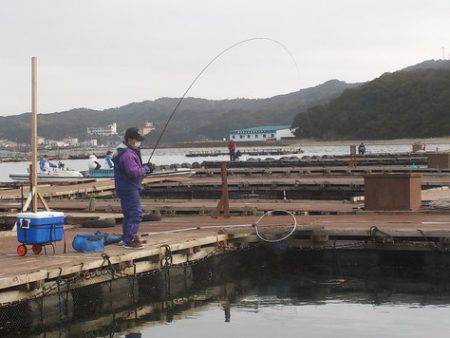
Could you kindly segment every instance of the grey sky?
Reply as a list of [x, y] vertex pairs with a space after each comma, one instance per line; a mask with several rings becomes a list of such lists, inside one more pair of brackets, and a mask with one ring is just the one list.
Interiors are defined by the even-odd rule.
[[219, 51], [236, 41], [256, 36], [265, 36], [280, 40], [287, 45], [297, 59], [301, 74], [300, 81], [289, 58], [280, 48], [265, 42], [254, 42], [233, 51], [213, 67], [191, 92], [190, 96], [210, 98], [267, 97], [315, 85], [333, 78], [353, 82], [365, 81], [390, 71], [431, 58], [440, 58], [442, 45], [450, 52], [450, 0], [341, 0], [337, 1], [197, 0], [182, 1], [156, 0], [0, 0], [0, 115], [15, 114], [30, 110], [30, 56], [38, 56], [39, 72], [39, 112], [54, 112], [76, 107], [104, 108], [165, 96], [179, 96], [198, 71]]

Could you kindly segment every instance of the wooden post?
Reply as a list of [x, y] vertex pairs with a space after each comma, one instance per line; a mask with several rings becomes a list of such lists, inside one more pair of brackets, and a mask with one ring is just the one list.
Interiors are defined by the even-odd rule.
[[216, 208], [212, 213], [211, 215], [213, 218], [217, 218], [220, 214], [223, 209], [224, 215], [224, 217], [230, 217], [229, 206], [229, 194], [228, 190], [227, 171], [227, 163], [222, 161], [221, 165], [221, 169], [222, 187], [221, 197]]
[[355, 167], [357, 166], [356, 149], [356, 145], [350, 145], [350, 154], [349, 167]]
[[21, 195], [21, 210], [23, 209], [24, 205], [24, 185], [22, 184], [20, 185]]
[[36, 212], [38, 207], [37, 202], [37, 57], [32, 57], [32, 84], [31, 107], [32, 105], [31, 114], [31, 145], [32, 155], [31, 168], [32, 166], [31, 175], [32, 198], [31, 207], [33, 212]]
[[222, 192], [223, 206], [224, 216], [226, 217], [230, 217], [229, 208], [229, 192], [228, 188], [227, 171], [227, 165], [226, 161], [221, 163]]
[[37, 58], [33, 56], [31, 60], [32, 70], [32, 84], [31, 107], [31, 151], [32, 155], [31, 160], [31, 164], [29, 168], [30, 180], [30, 191], [27, 200], [23, 206], [22, 211], [26, 211], [31, 205], [31, 212], [37, 212], [38, 208], [38, 199], [40, 200], [44, 207], [48, 212], [49, 208], [44, 199], [42, 195], [38, 192], [37, 179]]

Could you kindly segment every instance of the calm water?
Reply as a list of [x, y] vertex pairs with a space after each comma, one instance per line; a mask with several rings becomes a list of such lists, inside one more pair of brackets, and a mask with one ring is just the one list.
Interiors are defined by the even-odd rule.
[[[324, 268], [316, 269], [305, 269], [299, 262], [271, 261], [272, 257], [255, 255], [244, 267], [245, 271], [234, 271], [231, 276], [222, 277], [225, 283], [199, 290], [184, 299], [187, 305], [148, 320], [138, 321], [136, 327], [116, 332], [119, 337], [216, 337], [220, 338], [233, 337], [424, 337], [450, 337], [450, 280], [433, 278], [418, 275], [417, 270], [410, 267], [380, 268], [372, 266], [370, 274], [365, 268], [341, 267], [333, 262]], [[204, 303], [197, 301], [205, 296], [211, 295], [215, 290], [216, 296]], [[344, 283], [337, 279], [345, 279]]]
[[[186, 163], [201, 162], [205, 160], [228, 160], [228, 156], [190, 158], [185, 156], [189, 151], [196, 149], [182, 148], [170, 148], [168, 149], [158, 149], [154, 155], [153, 162], [158, 165], [165, 165], [177, 163]], [[331, 145], [329, 146], [315, 145], [313, 146], [303, 146], [304, 153], [297, 156], [311, 156], [334, 155], [341, 155], [349, 153], [349, 146]], [[11, 173], [26, 172], [30, 162], [16, 162], [14, 163], [0, 163], [0, 182], [5, 181], [10, 181], [9, 176]], [[373, 145], [367, 144], [368, 153], [404, 152], [411, 151], [411, 144], [399, 145]], [[76, 170], [87, 170], [87, 166], [88, 160], [65, 160], [66, 167]], [[450, 144], [444, 144], [427, 144], [427, 149], [446, 149], [450, 148]], [[147, 149], [143, 151], [143, 160], [147, 161], [152, 151]], [[252, 156], [252, 158], [259, 158], [263, 159], [268, 157], [277, 159], [284, 156]], [[225, 148], [207, 148], [211, 150], [225, 150]], [[250, 157], [244, 155], [240, 160], [245, 160]]]
[[[355, 266], [332, 262], [320, 267], [304, 267], [300, 257], [290, 256], [290, 262], [271, 253], [254, 252], [244, 256], [232, 256], [229, 262], [214, 265], [219, 270], [221, 265], [223, 271], [208, 270], [208, 265], [194, 267], [190, 276], [192, 283], [187, 287], [186, 277], [178, 282], [172, 281], [171, 297], [164, 298], [161, 291], [140, 291], [138, 300], [131, 307], [122, 302], [127, 296], [127, 287], [120, 294], [120, 299], [101, 299], [83, 302], [76, 306], [73, 319], [62, 324], [55, 312], [54, 324], [29, 331], [25, 336], [42, 337], [144, 337], [152, 338], [189, 337], [209, 338], [248, 337], [268, 338], [277, 337], [427, 337], [439, 338], [450, 336], [450, 279], [438, 270], [420, 276], [422, 266], [417, 266], [419, 256], [409, 262], [409, 267], [389, 266], [385, 259], [383, 266]], [[237, 268], [228, 269], [230, 264], [246, 261]], [[153, 279], [139, 282], [148, 286], [154, 285]]]
[[[450, 313], [450, 306], [423, 306], [419, 304], [388, 304], [378, 305], [354, 303], [350, 301], [335, 299], [331, 296], [319, 304], [312, 304], [296, 299], [281, 299], [273, 295], [264, 295], [254, 294], [230, 305], [230, 322], [224, 321], [224, 312], [220, 304], [211, 304], [203, 307], [193, 314], [182, 315], [170, 324], [143, 325], [139, 330], [130, 330], [130, 333], [138, 334], [143, 337], [236, 337], [359, 337], [450, 337], [450, 327], [448, 320]], [[127, 337], [126, 333], [117, 336]]]

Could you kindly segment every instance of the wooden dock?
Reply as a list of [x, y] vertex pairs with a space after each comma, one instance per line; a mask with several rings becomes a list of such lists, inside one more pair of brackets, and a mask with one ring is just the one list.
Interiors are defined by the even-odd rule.
[[[201, 260], [261, 243], [255, 235], [254, 229], [251, 225], [257, 220], [257, 216], [234, 217], [227, 219], [212, 219], [207, 216], [193, 216], [189, 217], [168, 218], [163, 221], [143, 224], [141, 231], [150, 234], [143, 250], [129, 250], [113, 245], [107, 247], [104, 254], [82, 254], [74, 252], [69, 246], [75, 234], [89, 232], [88, 229], [72, 228], [66, 230], [67, 253], [63, 253], [63, 245], [59, 242], [56, 254], [19, 257], [15, 252], [17, 243], [9, 237], [0, 238], [0, 305], [4, 306], [24, 300], [54, 294], [61, 290], [74, 289], [115, 279], [135, 276], [164, 268], [170, 259], [170, 266], [176, 266]], [[296, 216], [300, 228], [284, 243], [289, 247], [295, 247], [301, 250], [359, 250], [433, 252], [447, 253], [450, 247], [450, 218], [448, 213], [440, 214], [410, 213], [367, 213], [326, 216]], [[272, 216], [261, 230], [264, 236], [278, 236], [278, 232], [287, 232], [292, 219], [282, 216]]]
[[[369, 166], [359, 166], [355, 167], [331, 166], [303, 167], [288, 166], [282, 167], [263, 167], [233, 168], [228, 168], [228, 175], [233, 176], [304, 176], [362, 176], [375, 173], [419, 173], [426, 176], [450, 176], [450, 169], [445, 169], [429, 168], [425, 166], [418, 166], [414, 168], [410, 166], [399, 165]], [[202, 168], [196, 169], [196, 176], [209, 176], [220, 175], [220, 168]]]
[[[339, 176], [326, 174], [318, 176], [310, 175], [294, 175], [274, 177], [269, 175], [252, 177], [248, 176], [230, 176], [228, 180], [230, 194], [234, 198], [298, 199], [310, 199], [343, 200], [362, 195], [364, 191], [364, 180], [362, 176]], [[221, 191], [221, 179], [218, 175], [210, 176], [151, 178], [146, 178], [143, 183], [143, 195], [150, 198], [164, 199], [168, 198], [195, 199], [217, 199]], [[68, 199], [98, 197], [112, 197], [114, 193], [114, 182], [110, 179], [101, 180], [85, 183], [61, 185], [44, 185], [40, 187], [40, 192], [48, 199]], [[422, 177], [422, 189], [429, 189], [450, 185], [450, 175], [429, 174]], [[24, 187], [22, 192], [20, 188], [6, 189], [0, 190], [0, 201], [7, 202], [20, 201], [22, 194], [26, 197], [28, 193], [28, 187]]]
[[[299, 154], [303, 153], [301, 148], [288, 147], [272, 148], [267, 147], [261, 148], [253, 148], [243, 147], [239, 149], [242, 155], [255, 156], [273, 156], [284, 155]], [[230, 151], [223, 149], [219, 150], [198, 150], [190, 151], [184, 156], [189, 157], [209, 157], [228, 156]]]
[[[317, 201], [299, 200], [293, 201], [263, 200], [230, 201], [230, 214], [234, 216], [260, 216], [271, 210], [285, 210], [297, 215], [331, 215], [356, 213], [362, 211], [364, 204], [360, 202], [332, 201]], [[119, 201], [115, 199], [107, 199], [83, 200], [54, 200], [48, 203], [52, 209], [65, 212], [67, 222], [85, 227], [109, 227], [120, 224], [123, 217]], [[142, 207], [145, 215], [150, 215], [153, 219], [163, 217], [206, 216], [211, 215], [218, 203], [213, 200], [162, 200], [142, 199]], [[12, 229], [15, 223], [16, 214], [20, 208], [20, 203], [2, 205], [5, 212], [0, 212], [0, 229]]]
[[[251, 198], [282, 199], [350, 200], [356, 196], [364, 195], [364, 178], [360, 176], [349, 177], [345, 176], [331, 176], [305, 177], [301, 176], [279, 177], [252, 177], [230, 176], [228, 180], [228, 186], [231, 198]], [[156, 183], [144, 186], [143, 195], [149, 198], [217, 199], [221, 192], [221, 182], [220, 177], [215, 176], [211, 177], [197, 177], [185, 182], [174, 182]], [[429, 189], [450, 185], [450, 176], [422, 176], [422, 189]]]
[[[213, 165], [200, 170], [192, 177], [145, 178], [142, 190], [142, 208], [148, 214], [163, 215], [162, 221], [142, 222], [141, 233], [149, 235], [143, 250], [130, 250], [114, 245], [107, 246], [104, 253], [86, 254], [77, 253], [70, 247], [75, 234], [91, 233], [97, 230], [86, 228], [102, 221], [110, 220], [108, 227], [102, 230], [111, 233], [121, 233], [121, 207], [114, 195], [114, 182], [110, 179], [61, 185], [42, 185], [39, 190], [52, 208], [65, 211], [67, 216], [65, 248], [62, 242], [58, 242], [55, 254], [19, 257], [16, 253], [17, 244], [14, 231], [0, 231], [0, 308], [15, 306], [26, 301], [67, 294], [75, 295], [74, 291], [127, 279], [135, 279], [221, 257], [259, 246], [275, 247], [262, 239], [277, 240], [292, 230], [292, 217], [278, 215], [268, 217], [255, 229], [254, 223], [269, 210], [282, 210], [291, 212], [299, 225], [292, 235], [276, 247], [294, 248], [299, 253], [315, 252], [319, 254], [340, 252], [377, 253], [381, 252], [393, 257], [399, 252], [429, 253], [443, 264], [450, 267], [450, 170], [440, 170], [421, 167], [412, 169], [409, 164], [425, 155], [393, 155], [359, 159], [372, 164], [360, 167], [329, 166], [288, 164], [261, 161], [252, 166], [233, 164], [229, 171], [228, 184], [231, 217], [214, 219], [210, 217], [222, 192], [222, 182], [218, 169]], [[412, 171], [422, 173], [422, 206], [419, 211], [387, 212], [364, 211], [364, 174], [381, 172], [408, 173]], [[0, 191], [0, 229], [11, 229], [15, 214], [21, 207], [22, 196], [27, 196], [29, 188], [6, 184]], [[344, 157], [325, 158], [308, 160], [308, 164], [317, 160], [321, 163], [344, 163], [348, 159]], [[372, 165], [384, 161], [389, 164]]]
[[[362, 209], [363, 203], [358, 202], [353, 203], [342, 201], [324, 201], [302, 200], [289, 201], [277, 200], [235, 200], [230, 202], [230, 214], [242, 216], [251, 215], [261, 215], [268, 211], [278, 209], [287, 210], [299, 215], [312, 214], [330, 214], [353, 213]], [[213, 200], [162, 200], [142, 199], [142, 207], [145, 213], [158, 213], [164, 216], [172, 216], [209, 215], [215, 209], [217, 202]], [[93, 212], [92, 207], [89, 211], [90, 201], [85, 200], [63, 201], [54, 200], [50, 204], [51, 207], [58, 210], [68, 211]], [[96, 199], [95, 204], [95, 212], [121, 212], [119, 200], [103, 199]]]
[[[39, 190], [44, 197], [49, 199], [56, 198], [79, 198], [95, 196], [111, 196], [113, 193], [115, 188], [113, 179], [100, 179], [98, 180], [92, 180], [89, 182], [75, 183], [71, 184], [43, 185], [39, 185]], [[23, 194], [26, 197], [29, 191], [28, 186], [23, 186], [23, 193], [20, 187], [16, 187], [12, 189], [6, 189], [0, 190], [0, 200], [20, 200]], [[189, 182], [189, 179], [184, 177], [155, 177], [153, 178], [146, 178], [142, 181], [144, 185], [156, 183], [171, 182]]]
[[[278, 160], [269, 158], [264, 160], [256, 159], [250, 159], [246, 161], [234, 161], [229, 164], [229, 168], [240, 168], [283, 167], [313, 167], [348, 166], [352, 160], [356, 166], [365, 166], [406, 165], [428, 165], [428, 156], [423, 153], [405, 153], [403, 154], [371, 154], [362, 156], [358, 155], [352, 158], [348, 155], [336, 156], [337, 155], [329, 156], [303, 156], [300, 158], [297, 156], [285, 157]], [[220, 161], [206, 161], [202, 163], [205, 168], [216, 168], [220, 167]]]
[[[57, 244], [56, 254], [43, 255], [35, 256], [31, 254], [20, 258], [14, 251], [18, 244], [9, 237], [0, 238], [1, 247], [0, 252], [0, 306], [24, 300], [53, 294], [57, 291], [54, 287], [56, 282], [61, 280], [70, 281], [70, 287], [75, 288], [107, 281], [119, 276], [124, 277], [161, 269], [165, 263], [164, 258], [170, 253], [171, 265], [179, 265], [185, 263], [204, 259], [209, 256], [218, 255], [225, 250], [234, 250], [248, 245], [256, 239], [251, 235], [252, 231], [247, 229], [220, 232], [221, 226], [212, 222], [204, 225], [218, 225], [215, 229], [195, 230], [182, 232], [154, 234], [148, 237], [148, 242], [143, 250], [130, 250], [114, 245], [107, 246], [104, 255], [98, 253], [90, 254], [75, 253], [71, 246], [72, 239], [76, 234], [93, 232], [89, 230], [76, 228], [66, 230], [67, 253], [63, 253], [63, 246], [61, 242]], [[193, 222], [185, 222], [153, 224], [142, 224], [141, 232], [157, 232], [194, 227]], [[195, 221], [196, 226], [201, 225]], [[116, 232], [122, 232], [118, 228]]]

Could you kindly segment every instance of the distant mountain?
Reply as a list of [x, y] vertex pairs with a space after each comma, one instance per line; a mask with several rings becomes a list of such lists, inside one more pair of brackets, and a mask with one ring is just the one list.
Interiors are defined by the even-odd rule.
[[413, 137], [433, 137], [450, 135], [450, 61], [437, 60], [425, 62], [394, 73], [387, 73], [376, 79], [366, 83], [357, 88], [347, 89], [342, 94], [325, 105], [316, 106], [298, 114], [293, 123], [293, 127], [297, 127], [296, 136], [304, 138], [331, 139], [387, 139]]
[[[270, 124], [291, 124], [294, 117], [298, 112], [304, 111], [311, 107], [326, 103], [331, 99], [340, 95], [345, 89], [357, 86], [336, 80], [332, 80], [315, 87], [304, 89], [288, 94], [265, 99], [247, 99], [209, 100], [197, 98], [186, 98], [169, 126], [167, 133], [162, 140], [167, 143], [191, 140], [218, 139], [227, 136], [229, 130]], [[157, 129], [146, 142], [151, 143], [158, 136], [161, 129], [177, 102], [178, 98], [161, 98], [154, 101], [147, 101], [129, 104], [121, 107], [102, 110], [94, 110], [86, 108], [79, 108], [61, 112], [46, 114], [40, 114], [38, 120], [38, 134], [43, 137], [53, 139], [61, 139], [68, 136], [76, 137], [83, 139], [87, 139], [86, 128], [105, 125], [117, 121], [119, 131], [131, 126], [137, 126], [142, 125], [144, 121], [150, 121], [154, 123]], [[29, 142], [29, 133], [30, 113], [13, 116], [0, 117], [0, 138], [23, 142]]]
[[220, 138], [228, 136], [228, 131], [236, 129], [265, 125], [291, 124], [294, 118], [299, 111], [304, 111], [313, 106], [326, 103], [333, 98], [338, 97], [345, 89], [357, 86], [359, 84], [350, 84], [336, 80], [331, 80], [318, 86], [301, 90], [300, 91], [265, 99], [238, 101], [240, 105], [236, 105], [231, 109], [216, 115], [202, 122], [200, 126], [194, 132], [204, 138]]
[[402, 71], [411, 71], [425, 69], [450, 69], [450, 60], [444, 60], [440, 59], [442, 60], [428, 60], [417, 64], [412, 66], [407, 67], [401, 70]]
[[[349, 84], [335, 79], [316, 86], [291, 93], [263, 99], [251, 99], [209, 100], [198, 98], [186, 98], [170, 125], [162, 143], [215, 139], [220, 139], [227, 136], [229, 130], [264, 125], [291, 124], [295, 118], [293, 126], [298, 127], [298, 136], [320, 138], [388, 138], [404, 136], [422, 136], [450, 135], [450, 131], [445, 130], [445, 115], [440, 109], [447, 109], [446, 77], [450, 67], [450, 60], [429, 60], [392, 74], [387, 73], [379, 78], [364, 84]], [[178, 100], [177, 98], [161, 98], [156, 100], [131, 103], [121, 107], [99, 110], [79, 108], [61, 112], [39, 115], [38, 124], [38, 135], [52, 139], [61, 139], [69, 136], [87, 139], [86, 128], [106, 125], [116, 121], [120, 132], [132, 125], [141, 126], [145, 120], [155, 123], [156, 129], [146, 142], [150, 144], [155, 140]], [[22, 142], [29, 142], [29, 133], [30, 114], [26, 113], [20, 115], [0, 117], [0, 139]], [[426, 125], [414, 127], [414, 121], [428, 122]], [[428, 121], [429, 114], [435, 114], [432, 119]], [[432, 123], [438, 117], [437, 124]]]

